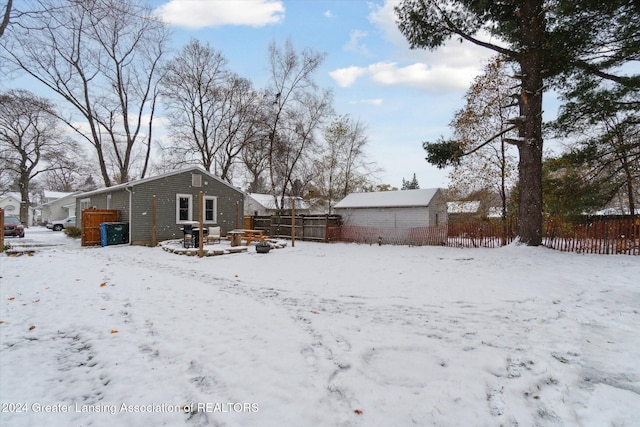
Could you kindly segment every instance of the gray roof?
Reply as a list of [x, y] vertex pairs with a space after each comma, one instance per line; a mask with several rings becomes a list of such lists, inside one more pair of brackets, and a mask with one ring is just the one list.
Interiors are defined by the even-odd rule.
[[359, 208], [382, 207], [425, 207], [429, 205], [434, 196], [438, 192], [439, 188], [408, 190], [359, 193], [351, 193], [333, 207], [337, 209], [344, 208]]

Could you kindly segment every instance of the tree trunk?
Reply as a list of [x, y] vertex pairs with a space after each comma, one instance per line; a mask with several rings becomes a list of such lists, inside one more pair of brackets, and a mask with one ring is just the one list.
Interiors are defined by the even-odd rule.
[[19, 214], [20, 220], [27, 228], [29, 225], [29, 208], [30, 204], [29, 195], [29, 172], [22, 172], [20, 176], [20, 183], [19, 181], [21, 200], [19, 210]]
[[539, 145], [528, 144], [522, 144], [519, 148], [519, 176], [520, 180], [519, 193], [519, 206], [518, 233], [520, 241], [530, 246], [539, 246], [542, 242], [542, 157], [542, 140]]
[[539, 246], [542, 242], [542, 151], [543, 147], [542, 130], [542, 106], [543, 80], [542, 71], [544, 67], [542, 47], [544, 40], [544, 12], [542, 0], [525, 0], [522, 7], [521, 20], [522, 41], [523, 46], [518, 61], [521, 67], [522, 79], [520, 107], [520, 115], [523, 119], [519, 129], [521, 140], [519, 146], [519, 169], [520, 189], [518, 233], [521, 241], [530, 246]]

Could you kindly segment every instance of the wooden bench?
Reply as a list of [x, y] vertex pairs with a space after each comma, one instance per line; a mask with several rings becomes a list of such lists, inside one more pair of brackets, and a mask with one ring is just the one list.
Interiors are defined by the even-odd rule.
[[244, 241], [247, 246], [254, 242], [260, 242], [265, 240], [264, 231], [262, 230], [256, 230], [242, 229], [240, 230], [233, 230], [227, 234], [227, 239], [231, 241], [232, 246], [240, 244]]

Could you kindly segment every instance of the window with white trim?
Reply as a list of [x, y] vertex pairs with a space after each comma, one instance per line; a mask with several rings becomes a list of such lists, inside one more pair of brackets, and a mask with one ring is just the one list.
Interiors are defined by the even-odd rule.
[[204, 196], [203, 207], [203, 217], [205, 223], [213, 223], [213, 224], [217, 223], [217, 196]]
[[91, 206], [91, 199], [89, 198], [85, 198], [80, 200], [80, 210], [82, 213], [82, 210], [89, 209]]
[[193, 203], [193, 198], [191, 194], [176, 194], [176, 223], [181, 223], [189, 221], [192, 221]]

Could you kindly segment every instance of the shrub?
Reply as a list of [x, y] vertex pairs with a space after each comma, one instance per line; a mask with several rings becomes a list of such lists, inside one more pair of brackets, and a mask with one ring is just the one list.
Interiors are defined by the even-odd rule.
[[81, 237], [81, 229], [77, 227], [68, 227], [64, 229], [64, 233], [68, 236], [73, 238], [77, 238]]

